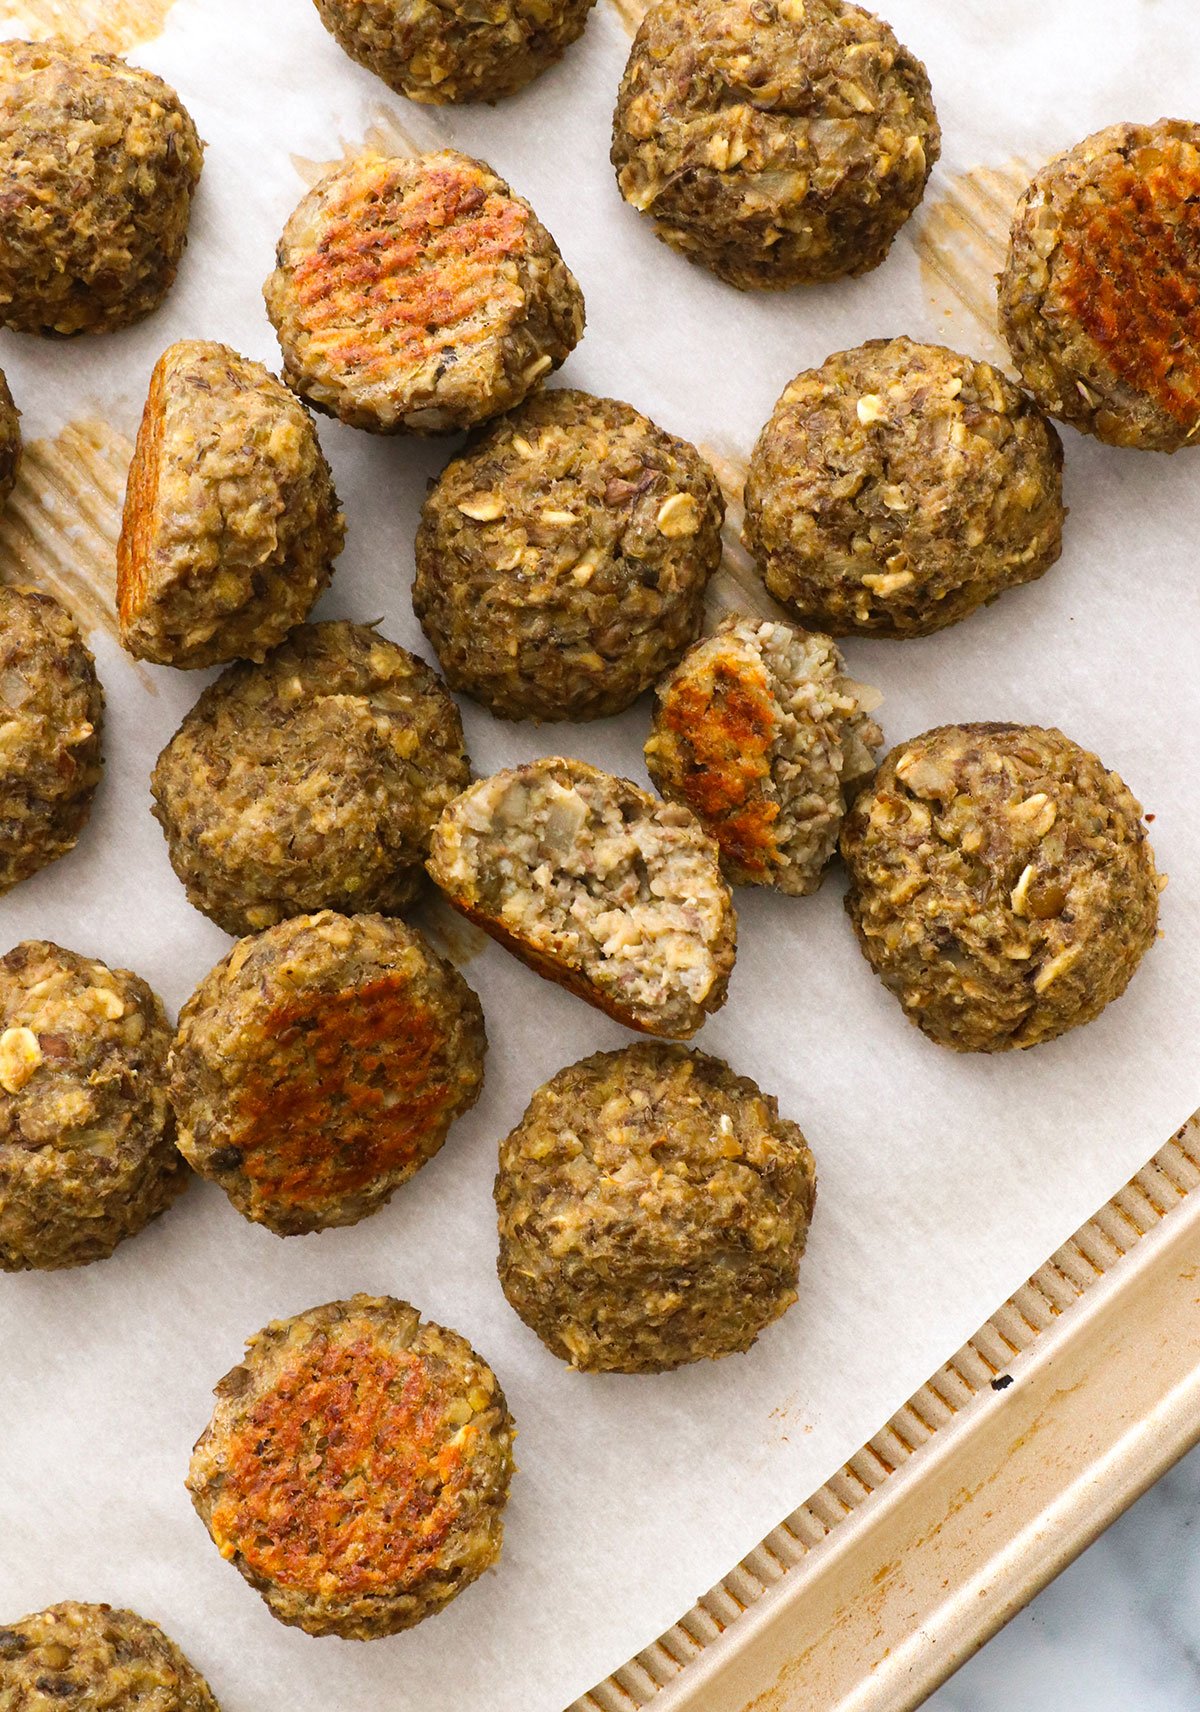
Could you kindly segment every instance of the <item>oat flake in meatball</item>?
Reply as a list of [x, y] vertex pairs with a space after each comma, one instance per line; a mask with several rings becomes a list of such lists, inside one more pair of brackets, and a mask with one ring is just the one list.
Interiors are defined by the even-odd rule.
[[623, 197], [653, 220], [659, 238], [739, 288], [781, 288], [868, 272], [883, 261], [897, 233], [918, 204], [940, 149], [940, 133], [925, 69], [880, 18], [842, 0], [657, 0], [648, 10], [633, 43], [616, 106], [611, 156]]
[[915, 1024], [933, 1041], [960, 1051], [996, 1051], [1029, 1047], [1091, 1020], [1124, 990], [1155, 935], [1161, 881], [1141, 819], [1141, 809], [1119, 777], [1057, 730], [999, 724], [940, 727], [894, 749], [846, 818], [840, 846], [851, 876], [846, 904], [865, 956]]
[[494, 425], [444, 472], [426, 500], [417, 541], [413, 603], [452, 687], [472, 695], [503, 718], [593, 719], [619, 712], [636, 699], [700, 632], [706, 584], [720, 562], [724, 504], [714, 474], [692, 445], [668, 435], [628, 405], [576, 391], [558, 390], [540, 395]]
[[463, 0], [316, 0], [318, 14], [346, 52], [410, 100], [432, 104], [495, 100], [518, 91], [560, 58], [565, 49], [581, 35], [594, 0]]
[[1044, 409], [1110, 444], [1171, 452], [1195, 443], [1200, 435], [1200, 124], [1164, 119], [1153, 125], [1120, 124], [1101, 130], [1038, 172], [1018, 205], [999, 293], [1001, 326], [1017, 366]]
[[815, 1201], [814, 1161], [798, 1125], [779, 1116], [777, 1101], [714, 1057], [673, 1045], [643, 1043], [590, 1057], [561, 1072], [535, 1094], [518, 1127], [502, 1142], [495, 1194], [499, 1215], [501, 1284], [513, 1309], [555, 1355], [586, 1371], [653, 1372], [746, 1350], [796, 1299], [797, 1273]]
[[143, 979], [47, 942], [29, 941], [0, 958], [0, 1270], [69, 1268], [105, 1258], [173, 1202], [187, 1184], [187, 1170], [176, 1148], [167, 1090], [167, 1056], [171, 1035], [161, 1003]]
[[205, 691], [159, 758], [153, 774], [154, 811], [167, 837], [171, 861], [193, 904], [233, 936], [254, 932], [290, 916], [325, 909], [393, 914], [416, 900], [433, 822], [470, 779], [459, 713], [432, 669], [367, 626], [330, 622], [300, 626], [261, 664], [232, 665]]
[[583, 298], [554, 241], [526, 202], [483, 163], [450, 150], [407, 159], [364, 154], [336, 168], [304, 198], [286, 226], [264, 296], [283, 349], [287, 382], [317, 408], [372, 432], [436, 434], [470, 427], [517, 405], [563, 362], [583, 332]]
[[1063, 523], [1061, 443], [1055, 430], [1031, 400], [995, 368], [937, 346], [900, 339], [878, 340], [832, 356], [818, 369], [804, 372], [784, 391], [752, 454], [746, 487], [745, 541], [771, 594], [812, 625], [836, 635], [855, 633], [897, 637], [926, 635], [955, 623], [1006, 590], [1039, 578], [1060, 556]]
[[173, 90], [152, 74], [129, 66], [119, 58], [57, 40], [34, 43], [12, 40], [0, 43], [0, 324], [25, 332], [64, 335], [115, 330], [134, 323], [158, 308], [172, 285], [186, 244], [192, 197], [201, 174], [202, 148], [192, 121]]
[[134, 656], [165, 665], [202, 668], [241, 657], [261, 661], [309, 611], [327, 584], [343, 543], [344, 523], [326, 460], [305, 407], [262, 366], [215, 342], [184, 341], [170, 347], [155, 368], [131, 468], [118, 553], [118, 600], [122, 643]]
[[52, 596], [34, 590], [0, 585], [0, 895], [73, 849], [89, 817], [94, 793], [101, 776], [101, 730], [104, 703], [92, 656], [69, 615]]
[[0, 1704], [6, 1712], [54, 1712], [65, 1706], [73, 1712], [220, 1712], [206, 1681], [159, 1626], [129, 1610], [67, 1601], [0, 1627]]
[[245, 1358], [216, 1387], [217, 1407], [193, 1454], [188, 1484], [196, 1508], [220, 1551], [262, 1596], [276, 1619], [314, 1634], [369, 1641], [408, 1628], [439, 1611], [499, 1559], [515, 1428], [494, 1373], [459, 1334], [426, 1321], [405, 1301], [359, 1295], [269, 1325], [249, 1341]]
[[688, 1038], [723, 1004], [736, 950], [736, 917], [729, 888], [720, 873], [717, 849], [689, 811], [576, 759], [548, 758], [479, 781], [449, 806], [434, 830], [428, 868], [450, 903], [533, 968], [637, 1031], [674, 1038]]
[[870, 715], [880, 697], [847, 677], [841, 654], [829, 637], [807, 633], [786, 623], [734, 615], [721, 623], [714, 635], [697, 643], [659, 687], [651, 736], [645, 750], [648, 771], [661, 794], [688, 807], [719, 846], [724, 873], [735, 884], [767, 885], [796, 896], [815, 892], [834, 853], [847, 804], [871, 775], [882, 733]]
[[0, 370], [0, 506], [6, 501], [15, 484], [21, 457], [22, 445], [20, 426], [20, 413], [16, 407], [5, 375]]
[[397, 921], [370, 915], [348, 917], [326, 912], [286, 921], [240, 943], [201, 983], [182, 1011], [171, 1059], [171, 1093], [180, 1128], [179, 1147], [196, 1170], [218, 1182], [242, 1214], [283, 1236], [357, 1222], [377, 1208], [440, 1149], [453, 1120], [480, 1096], [486, 1040], [480, 1003], [461, 975], [432, 951], [421, 935]]

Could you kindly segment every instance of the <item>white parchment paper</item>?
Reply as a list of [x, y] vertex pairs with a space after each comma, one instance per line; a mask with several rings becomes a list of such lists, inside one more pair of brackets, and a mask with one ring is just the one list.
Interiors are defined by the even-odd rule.
[[[627, 1037], [490, 946], [466, 968], [487, 1009], [492, 1043], [485, 1099], [391, 1206], [357, 1228], [283, 1242], [243, 1221], [207, 1183], [111, 1260], [77, 1273], [0, 1278], [0, 1619], [67, 1597], [127, 1603], [162, 1621], [206, 1673], [227, 1712], [555, 1712], [656, 1635], [846, 1458], [1177, 1126], [1200, 1100], [1196, 1054], [1200, 887], [1194, 734], [1200, 726], [1196, 575], [1200, 453], [1168, 458], [1107, 450], [1066, 430], [1069, 527], [1064, 560], [1041, 582], [929, 641], [847, 645], [852, 671], [881, 687], [890, 742], [942, 721], [990, 718], [1057, 723], [1119, 770], [1154, 815], [1154, 846], [1169, 875], [1160, 939], [1125, 997], [1088, 1028], [1028, 1055], [961, 1059], [925, 1043], [865, 967], [843, 916], [837, 876], [808, 902], [742, 892], [740, 954], [728, 1004], [699, 1041], [760, 1081], [805, 1128], [819, 1160], [820, 1197], [798, 1305], [746, 1356], [659, 1378], [583, 1377], [566, 1372], [511, 1315], [494, 1280], [493, 1172], [496, 1146], [538, 1083], [575, 1058]], [[992, 353], [991, 338], [921, 264], [915, 243], [960, 173], [1017, 156], [1036, 163], [1111, 120], [1200, 114], [1200, 37], [1192, 0], [890, 0], [888, 14], [931, 71], [947, 145], [926, 206], [883, 268], [865, 280], [778, 297], [743, 297], [686, 265], [618, 197], [607, 161], [609, 116], [628, 40], [611, 0], [600, 0], [582, 44], [532, 90], [492, 111], [411, 108], [345, 59], [307, 0], [179, 0], [162, 35], [131, 55], [176, 83], [210, 146], [187, 261], [166, 309], [141, 328], [103, 341], [56, 344], [0, 335], [0, 355], [33, 436], [97, 413], [132, 434], [153, 362], [171, 339], [209, 336], [278, 362], [259, 294], [279, 230], [304, 188], [293, 158], [328, 161], [390, 111], [420, 144], [452, 143], [486, 157], [535, 203], [587, 294], [588, 332], [561, 379], [633, 401], [675, 432], [743, 456], [790, 376], [840, 347], [902, 331]], [[211, 1387], [265, 1321], [356, 1290], [398, 1293], [467, 1335], [497, 1368], [521, 1429], [502, 1565], [421, 1630], [367, 1646], [283, 1629], [210, 1544], [182, 1488], [190, 1446], [208, 1419]], [[149, 813], [147, 773], [203, 681], [190, 673], [136, 673], [103, 634], [92, 636], [109, 696], [107, 778], [78, 852], [0, 902], [0, 939], [46, 936], [144, 973], [176, 1007], [229, 942], [186, 904]], [[424, 649], [408, 600], [417, 507], [448, 446], [385, 441], [323, 423], [351, 533], [324, 613], [383, 620], [386, 635]], [[574, 729], [501, 726], [467, 705], [468, 742], [478, 771], [561, 748], [641, 778], [645, 705], [620, 720]]]

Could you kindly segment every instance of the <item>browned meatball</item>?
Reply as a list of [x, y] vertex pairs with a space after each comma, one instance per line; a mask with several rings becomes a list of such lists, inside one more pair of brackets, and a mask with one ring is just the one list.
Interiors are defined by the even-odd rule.
[[535, 1094], [519, 1125], [502, 1143], [495, 1193], [499, 1215], [501, 1284], [512, 1307], [555, 1355], [586, 1371], [655, 1372], [744, 1350], [796, 1300], [796, 1279], [815, 1200], [815, 1168], [800, 1127], [779, 1116], [777, 1102], [718, 1059], [673, 1045], [642, 1043], [587, 1059], [561, 1072]]
[[357, 1295], [269, 1325], [249, 1341], [243, 1362], [220, 1381], [213, 1418], [194, 1449], [188, 1481], [194, 1504], [220, 1551], [263, 1596], [273, 1616], [310, 1633], [366, 1641], [408, 1628], [439, 1611], [498, 1560], [513, 1459], [514, 1424], [493, 1371], [459, 1334], [426, 1321], [405, 1301]]
[[482, 1084], [485, 1037], [480, 1002], [459, 973], [435, 954], [419, 934], [398, 921], [370, 915], [345, 916], [328, 912], [289, 919], [239, 944], [207, 975], [183, 1009], [171, 1058], [171, 1095], [180, 1126], [179, 1147], [198, 1172], [217, 1181], [243, 1215], [283, 1236], [354, 1223], [376, 1210], [439, 1150], [454, 1119], [477, 1101]]
[[461, 0], [315, 0], [320, 17], [345, 51], [400, 93], [418, 102], [433, 104], [496, 100], [519, 90], [555, 62], [583, 31], [593, 0]]
[[366, 626], [332, 622], [300, 626], [261, 665], [235, 664], [205, 691], [159, 758], [153, 774], [154, 811], [167, 837], [171, 860], [193, 903], [232, 935], [251, 933], [293, 915], [325, 909], [393, 914], [416, 900], [433, 822], [470, 779], [459, 713], [435, 673], [422, 661]]
[[93, 659], [68, 612], [52, 597], [39, 591], [0, 585], [0, 894], [73, 849], [89, 817], [94, 794], [101, 776], [101, 730], [104, 702]]
[[896, 234], [918, 204], [940, 149], [940, 133], [925, 69], [880, 19], [845, 0], [654, 0], [637, 33], [619, 92], [611, 155], [623, 197], [653, 220], [659, 238], [739, 288], [780, 288], [864, 273], [882, 263]]
[[1044, 409], [1110, 444], [1171, 452], [1200, 441], [1200, 124], [1163, 119], [1154, 125], [1119, 124], [1102, 130], [1054, 160], [1037, 174], [1018, 205], [999, 295], [1001, 325], [1019, 370]]
[[284, 354], [285, 378], [312, 406], [377, 433], [443, 433], [472, 426], [517, 405], [563, 362], [583, 332], [583, 298], [553, 239], [527, 204], [484, 164], [451, 150], [402, 160], [366, 154], [336, 168], [303, 199], [286, 226], [264, 296]]
[[302, 404], [268, 370], [218, 343], [185, 340], [168, 348], [155, 368], [131, 467], [118, 552], [118, 601], [122, 644], [137, 657], [176, 667], [204, 667], [240, 658], [260, 660], [305, 618], [326, 586], [344, 537], [344, 520], [312, 420]]
[[0, 1704], [6, 1712], [54, 1712], [65, 1706], [73, 1712], [220, 1712], [207, 1684], [171, 1639], [154, 1623], [128, 1610], [116, 1610], [106, 1605], [67, 1601], [0, 1627]]
[[1057, 730], [1000, 724], [940, 727], [894, 749], [846, 818], [840, 846], [851, 875], [846, 903], [864, 954], [910, 1018], [930, 1039], [956, 1050], [993, 1052], [1036, 1045], [1090, 1020], [1122, 993], [1155, 935], [1161, 884], [1137, 803], [1119, 777]]
[[7, 499], [15, 484], [21, 457], [22, 443], [20, 427], [20, 413], [15, 404], [5, 375], [0, 370], [0, 506]]
[[203, 151], [191, 119], [173, 90], [156, 77], [117, 58], [58, 40], [34, 43], [11, 40], [0, 43], [0, 323], [21, 331], [51, 334], [112, 331], [142, 319], [160, 305], [173, 283], [186, 242], [192, 197], [200, 177]]
[[832, 356], [819, 368], [800, 374], [784, 392], [753, 453], [746, 486], [745, 540], [771, 593], [806, 621], [835, 635], [855, 633], [900, 637], [925, 635], [955, 623], [1006, 590], [1039, 578], [1060, 556], [1063, 523], [1061, 443], [1055, 430], [1030, 399], [994, 367], [939, 347], [902, 338], [876, 341]]
[[141, 978], [41, 940], [22, 943], [0, 960], [0, 1270], [55, 1269], [103, 1260], [173, 1202], [186, 1186], [188, 1174], [174, 1143], [175, 1127], [167, 1093], [167, 1055], [171, 1033], [160, 1001]]
[[471, 694], [502, 718], [593, 719], [621, 711], [633, 702], [700, 632], [706, 585], [720, 562], [723, 503], [714, 473], [691, 445], [667, 434], [628, 405], [577, 391], [555, 390], [536, 397], [494, 425], [443, 473], [425, 503], [416, 549], [415, 608], [452, 687]]

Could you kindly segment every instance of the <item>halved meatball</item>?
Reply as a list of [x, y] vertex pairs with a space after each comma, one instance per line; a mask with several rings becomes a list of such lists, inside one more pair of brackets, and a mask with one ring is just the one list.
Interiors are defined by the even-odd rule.
[[184, 341], [169, 347], [155, 368], [131, 467], [118, 552], [118, 601], [122, 644], [136, 657], [176, 667], [205, 667], [242, 657], [259, 661], [305, 618], [324, 589], [344, 540], [344, 525], [329, 469], [309, 414], [295, 396], [262, 366], [215, 342]]
[[412, 158], [358, 157], [334, 169], [302, 201], [285, 227], [274, 272], [264, 286], [267, 309], [281, 341], [287, 382], [317, 408], [371, 432], [437, 434], [470, 427], [517, 405], [563, 362], [583, 332], [583, 298], [553, 239], [534, 213], [486, 164], [449, 150]]
[[441, 1148], [453, 1120], [478, 1099], [486, 1044], [480, 1002], [460, 974], [435, 954], [418, 932], [383, 916], [323, 914], [291, 919], [239, 943], [203, 981], [183, 1009], [171, 1057], [171, 1095], [179, 1123], [179, 1147], [198, 1172], [218, 1182], [242, 1214], [284, 1236], [353, 1223], [373, 1212]]
[[1151, 125], [1118, 124], [1096, 133], [1048, 164], [1034, 178], [1017, 207], [999, 294], [1001, 326], [1021, 375], [1046, 410], [1110, 444], [1171, 452], [1200, 442], [1200, 124], [1165, 119]]
[[452, 905], [542, 974], [641, 1033], [688, 1038], [724, 1003], [736, 945], [736, 919], [729, 888], [721, 876], [716, 848], [687, 808], [660, 802], [639, 787], [577, 760], [549, 758], [479, 781], [449, 805], [434, 831], [427, 868]]
[[847, 804], [871, 775], [882, 733], [870, 715], [880, 697], [847, 677], [840, 651], [828, 637], [807, 633], [787, 623], [731, 615], [713, 635], [697, 643], [658, 688], [652, 732], [645, 749], [648, 771], [662, 795], [688, 806], [719, 846], [724, 872], [733, 883], [771, 886], [795, 896], [815, 892], [834, 853]]
[[244, 1360], [220, 1382], [213, 1418], [195, 1447], [187, 1483], [197, 1510], [219, 1550], [261, 1594], [273, 1616], [310, 1634], [367, 1640], [392, 1634], [434, 1615], [498, 1560], [505, 1507], [513, 1466], [514, 1425], [495, 1374], [460, 1335], [425, 1320], [405, 1301], [356, 1295], [271, 1324], [249, 1341]]

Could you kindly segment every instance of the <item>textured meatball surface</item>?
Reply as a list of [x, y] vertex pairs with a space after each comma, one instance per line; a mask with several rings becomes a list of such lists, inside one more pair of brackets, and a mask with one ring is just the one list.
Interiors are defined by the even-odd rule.
[[6, 501], [16, 482], [21, 457], [22, 443], [20, 424], [20, 413], [15, 404], [5, 375], [0, 370], [0, 506]]
[[745, 540], [771, 593], [805, 620], [835, 635], [855, 633], [899, 637], [929, 634], [957, 622], [1007, 589], [1039, 578], [1061, 555], [1063, 521], [1061, 444], [1055, 429], [1031, 400], [994, 367], [939, 347], [902, 338], [876, 341], [830, 357], [820, 368], [802, 373], [784, 391], [752, 454], [746, 488]]
[[244, 1360], [220, 1382], [212, 1421], [195, 1447], [188, 1482], [194, 1504], [219, 1550], [261, 1594], [275, 1618], [313, 1634], [365, 1640], [396, 1633], [434, 1614], [495, 1563], [500, 1553], [515, 1428], [494, 1373], [461, 1336], [425, 1320], [405, 1301], [359, 1295], [271, 1324], [249, 1341]]
[[638, 786], [577, 760], [551, 757], [480, 780], [449, 805], [433, 832], [428, 869], [450, 903], [537, 971], [633, 1029], [672, 1038], [690, 1038], [724, 1002], [736, 952], [736, 917], [728, 885], [720, 873], [717, 848], [687, 808], [659, 801]]
[[1017, 366], [1044, 409], [1110, 444], [1171, 452], [1196, 443], [1200, 433], [1200, 124], [1163, 119], [1154, 125], [1119, 124], [1098, 132], [1047, 165], [1036, 175], [1018, 205], [999, 293], [1001, 326]]
[[115, 330], [140, 320], [160, 306], [174, 280], [186, 243], [192, 197], [201, 175], [202, 147], [191, 119], [173, 90], [152, 74], [126, 65], [122, 59], [56, 40], [36, 42], [0, 41], [0, 323], [19, 331], [64, 335]]
[[90, 815], [92, 800], [101, 776], [101, 732], [104, 702], [93, 659], [68, 612], [51, 596], [34, 590], [0, 585], [0, 895], [73, 849]]
[[554, 1354], [584, 1370], [649, 1373], [745, 1350], [796, 1299], [797, 1273], [815, 1200], [814, 1162], [799, 1126], [779, 1116], [777, 1102], [717, 1058], [660, 1042], [595, 1055], [562, 1071], [536, 1093], [518, 1127], [502, 1142], [495, 1193], [499, 1216], [501, 1283], [511, 1306]]
[[242, 658], [260, 661], [304, 618], [327, 585], [345, 533], [330, 470], [310, 417], [296, 397], [264, 368], [221, 344], [188, 340], [169, 347], [154, 371], [129, 477], [118, 555], [118, 602], [122, 643], [134, 656], [166, 665], [201, 668]]
[[659, 238], [737, 288], [782, 288], [863, 273], [882, 263], [896, 234], [919, 203], [940, 150], [940, 133], [925, 69], [878, 17], [842, 0], [655, 0], [637, 32], [620, 89], [614, 121], [612, 157], [623, 197], [653, 220]]
[[47, 942], [22, 942], [0, 960], [0, 1270], [71, 1268], [104, 1258], [173, 1202], [186, 1186], [188, 1173], [174, 1142], [175, 1127], [167, 1092], [167, 1057], [171, 1034], [161, 1003], [143, 979]]
[[67, 1705], [75, 1712], [220, 1712], [207, 1683], [170, 1638], [156, 1624], [129, 1610], [67, 1601], [9, 1624], [0, 1624], [0, 1704], [6, 1712], [59, 1712]]
[[419, 659], [366, 626], [333, 622], [300, 626], [261, 664], [236, 663], [204, 692], [158, 760], [153, 774], [154, 811], [167, 837], [171, 861], [193, 904], [233, 936], [254, 932], [290, 916], [323, 909], [394, 914], [416, 900], [433, 823], [470, 778], [459, 713], [434, 672]]
[[909, 1017], [931, 1040], [956, 1050], [992, 1052], [1032, 1046], [1089, 1021], [1122, 993], [1155, 936], [1161, 884], [1138, 804], [1118, 776], [1057, 730], [1000, 724], [940, 727], [894, 749], [846, 819], [840, 845], [851, 876], [846, 905], [864, 954]]
[[314, 406], [360, 428], [381, 433], [442, 433], [467, 428], [516, 406], [563, 362], [583, 332], [583, 298], [553, 239], [528, 205], [483, 163], [450, 150], [407, 159], [365, 154], [335, 169], [304, 198], [286, 226], [264, 296], [284, 354], [285, 379]]
[[629, 405], [571, 390], [554, 390], [536, 397], [491, 427], [446, 469], [426, 500], [417, 541], [413, 604], [450, 682], [505, 718], [588, 719], [617, 713], [632, 703], [700, 632], [705, 587], [720, 562], [724, 506], [716, 478], [693, 446], [664, 432]]
[[870, 715], [879, 695], [848, 678], [839, 650], [828, 637], [807, 633], [786, 623], [735, 616], [724, 620], [713, 636], [699, 641], [658, 687], [652, 731], [644, 752], [651, 777], [664, 796], [687, 806], [718, 845], [725, 874], [734, 884], [767, 885], [796, 896], [815, 892], [835, 851], [846, 807], [871, 774], [883, 734]]
[[318, 14], [346, 52], [400, 93], [418, 102], [434, 104], [495, 100], [518, 91], [560, 58], [563, 52], [583, 31], [593, 0], [431, 0], [316, 0]]
[[482, 1085], [485, 1038], [481, 1006], [462, 976], [433, 952], [420, 934], [394, 919], [326, 913], [288, 920], [240, 943], [203, 981], [184, 1007], [171, 1057], [171, 1094], [179, 1125], [179, 1146], [196, 1170], [218, 1182], [242, 1214], [284, 1236], [356, 1222], [376, 1210], [442, 1146], [453, 1119], [476, 1102]]

